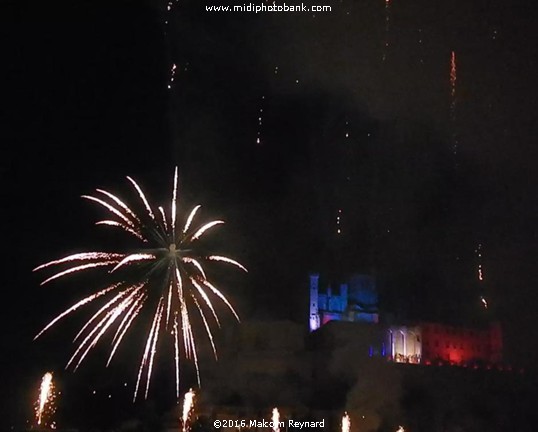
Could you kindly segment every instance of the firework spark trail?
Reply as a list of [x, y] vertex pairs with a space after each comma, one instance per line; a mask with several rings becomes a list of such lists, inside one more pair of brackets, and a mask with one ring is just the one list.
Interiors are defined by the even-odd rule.
[[386, 60], [387, 56], [387, 52], [390, 44], [389, 40], [390, 34], [390, 28], [391, 6], [391, 0], [385, 0], [385, 38], [384, 42], [382, 59], [383, 63]]
[[208, 335], [209, 335], [209, 339], [211, 344], [214, 356], [217, 361], [218, 358], [216, 348], [210, 329], [209, 325], [206, 318], [202, 308], [199, 303], [195, 296], [191, 294], [193, 301], [195, 304], [199, 312], [202, 319]]
[[451, 51], [451, 61], [450, 74], [451, 96], [453, 100], [453, 103], [455, 103], [456, 89], [457, 73], [456, 58], [455, 51]]
[[146, 345], [141, 363], [139, 368], [133, 401], [133, 403], [136, 399], [144, 368], [147, 364], [148, 357], [150, 356], [150, 352], [155, 331], [158, 319], [158, 313], [162, 302], [159, 302], [156, 313], [155, 313], [150, 332], [148, 337], [146, 341]]
[[173, 85], [177, 68], [176, 64], [174, 62], [170, 70], [170, 75], [167, 87], [170, 91], [172, 89], [172, 85]]
[[117, 263], [119, 260], [111, 260], [107, 262], [106, 261], [86, 264], [74, 267], [58, 273], [42, 282], [41, 285], [44, 285], [49, 282], [63, 276], [83, 270], [103, 266], [109, 266]]
[[240, 321], [239, 317], [235, 310], [229, 302], [219, 290], [214, 286], [206, 280], [202, 280], [203, 284], [206, 286], [225, 303], [234, 315], [238, 321]]
[[200, 295], [203, 299], [206, 304], [211, 311], [218, 326], [220, 327], [220, 322], [216, 313], [216, 312], [213, 307], [209, 298], [201, 286], [197, 283], [195, 279], [191, 278], [191, 282], [193, 286], [197, 289]]
[[125, 231], [131, 234], [140, 240], [144, 241], [148, 241], [145, 239], [138, 233], [132, 229], [118, 221], [106, 220], [102, 220], [104, 221], [100, 221], [96, 222], [96, 225], [103, 225], [116, 226], [121, 228]]
[[[192, 347], [192, 356], [194, 363], [196, 366], [195, 370], [196, 372], [197, 382], [199, 387], [201, 386], [200, 371], [198, 365], [198, 356], [196, 348], [194, 336], [192, 331], [192, 327], [190, 323], [189, 322], [188, 328], [190, 343]], [[210, 336], [211, 340], [212, 336]]]
[[98, 259], [102, 260], [119, 259], [123, 258], [126, 255], [122, 254], [114, 254], [103, 252], [94, 252], [90, 253], [81, 253], [70, 255], [70, 256], [41, 265], [35, 268], [34, 271], [40, 270], [49, 266], [54, 265], [66, 263], [70, 261], [83, 260], [93, 260]]
[[477, 248], [475, 251], [477, 260], [477, 277], [481, 293], [480, 300], [484, 308], [488, 310], [488, 302], [484, 294], [484, 286], [483, 288], [484, 280], [484, 274], [482, 262], [482, 243], [478, 243]]
[[127, 214], [129, 216], [136, 222], [140, 225], [140, 220], [136, 215], [123, 201], [113, 194], [101, 189], [96, 189], [96, 191], [110, 198], [124, 210]]
[[196, 259], [187, 257], [183, 257], [182, 260], [185, 263], [192, 264], [200, 273], [201, 275], [205, 280], [206, 276], [202, 266]]
[[479, 243], [476, 250], [475, 251], [477, 259], [478, 264], [477, 265], [477, 275], [479, 282], [483, 282], [484, 280], [484, 276], [482, 264], [482, 245], [483, 244]]
[[110, 211], [116, 216], [123, 220], [130, 228], [134, 230], [135, 228], [135, 223], [127, 216], [119, 210], [114, 207], [101, 199], [91, 196], [86, 195], [82, 195], [82, 199], [83, 198], [96, 202], [100, 204]]
[[[73, 340], [75, 342], [83, 335], [85, 330], [90, 327], [93, 322], [105, 311], [112, 305], [120, 299], [125, 296], [126, 292], [125, 291], [121, 291], [110, 300], [95, 313], [86, 323], [77, 334]], [[130, 292], [130, 287], [128, 289]]]
[[215, 325], [220, 327], [221, 323], [213, 303], [215, 298], [221, 300], [239, 321], [239, 316], [224, 295], [207, 277], [206, 263], [219, 262], [232, 265], [246, 271], [246, 267], [226, 256], [199, 254], [196, 246], [210, 229], [224, 222], [218, 220], [199, 225], [193, 223], [201, 205], [195, 206], [190, 212], [182, 230], [178, 226], [178, 172], [175, 168], [171, 204], [169, 213], [160, 206], [157, 218], [141, 187], [130, 177], [126, 177], [137, 193], [144, 211], [139, 213], [115, 195], [100, 189], [96, 190], [104, 199], [87, 196], [83, 197], [98, 204], [112, 214], [113, 219], [101, 223], [135, 234], [140, 241], [140, 247], [127, 253], [90, 252], [78, 253], [40, 265], [33, 270], [46, 270], [56, 266], [56, 273], [44, 280], [43, 284], [64, 276], [95, 269], [106, 269], [105, 274], [115, 280], [105, 288], [80, 300], [55, 318], [37, 334], [36, 339], [67, 315], [99, 298], [105, 303], [89, 318], [74, 338], [78, 345], [67, 364], [76, 370], [107, 332], [115, 331], [107, 363], [108, 367], [129, 329], [145, 307], [155, 308], [153, 317], [146, 340], [138, 372], [134, 394], [134, 401], [141, 387], [145, 387], [144, 393], [147, 398], [155, 360], [158, 340], [163, 326], [168, 329], [169, 323], [173, 318], [173, 330], [162, 333], [172, 335], [175, 351], [174, 359], [176, 370], [176, 393], [179, 398], [179, 366], [180, 358], [179, 335], [181, 331], [185, 356], [195, 363], [198, 382], [200, 381], [197, 347], [191, 320], [190, 308], [199, 316], [216, 358], [216, 350], [210, 324], [207, 319], [207, 310], [211, 313]]
[[50, 417], [54, 414], [55, 410], [54, 399], [55, 401], [55, 396], [53, 378], [53, 374], [50, 372], [46, 372], [42, 378], [40, 386], [39, 395], [36, 405], [36, 416], [37, 424], [47, 426]]
[[[168, 0], [166, 7], [165, 18], [165, 22], [164, 20], [165, 26], [168, 26], [170, 18], [169, 17], [173, 9], [174, 5], [178, 3], [180, 1], [178, 0]], [[165, 29], [165, 33], [166, 35], [166, 31]]]
[[280, 415], [279, 411], [275, 406], [272, 411], [272, 421], [273, 425], [272, 428], [273, 432], [280, 432], [280, 426], [279, 428], [280, 420]]
[[140, 311], [146, 298], [145, 296], [140, 296], [132, 305], [119, 326], [113, 340], [113, 347], [106, 365], [108, 367], [116, 351], [132, 322], [137, 316]]
[[188, 423], [192, 412], [194, 407], [195, 397], [195, 393], [191, 388], [185, 395], [182, 410], [182, 431], [185, 432], [190, 429]]
[[174, 179], [173, 194], [171, 208], [171, 220], [172, 240], [174, 245], [175, 245], [176, 237], [176, 206], [177, 200], [178, 178], [178, 169], [177, 167], [175, 168]]
[[258, 117], [258, 128], [256, 142], [257, 146], [262, 144], [262, 139], [261, 135], [262, 129], [262, 121], [263, 107], [265, 99], [265, 96], [262, 96], [261, 99], [260, 107]]
[[147, 398], [149, 390], [152, 368], [153, 370], [153, 364], [156, 351], [156, 347], [159, 335], [160, 325], [162, 317], [163, 309], [163, 301], [162, 297], [159, 303], [158, 310], [155, 315], [156, 323], [155, 330], [153, 336], [153, 341], [150, 353], [149, 363], [147, 373], [147, 380], [146, 385], [145, 398]]
[[420, 63], [423, 64], [424, 64], [424, 56], [423, 37], [423, 31], [420, 27], [418, 30], [419, 35], [418, 40], [418, 41], [420, 49]]
[[159, 206], [158, 208], [162, 218], [162, 225], [164, 232], [168, 232], [168, 226], [166, 218], [165, 212], [162, 206]]
[[457, 94], [457, 69], [456, 56], [455, 51], [451, 51], [450, 70], [450, 112], [452, 132], [452, 150], [454, 155], [456, 155], [458, 151], [458, 140], [456, 130], [456, 116]]
[[342, 432], [350, 432], [351, 424], [350, 418], [347, 412], [346, 412], [342, 418], [342, 422], [341, 429]]
[[247, 271], [246, 268], [236, 261], [227, 257], [219, 256], [211, 255], [213, 256], [208, 256], [207, 259], [213, 261], [220, 261], [235, 265], [236, 266], [245, 271]]
[[175, 365], [176, 379], [176, 398], [179, 398], [180, 369], [179, 365], [180, 361], [179, 338], [178, 326], [177, 317], [177, 311], [174, 316], [174, 326], [173, 330], [174, 342]]
[[155, 217], [153, 212], [142, 190], [135, 180], [133, 179], [129, 176], [125, 177], [130, 181], [135, 188], [139, 195], [148, 213], [152, 220], [153, 221], [155, 221]]
[[219, 220], [210, 222], [203, 226], [197, 231], [192, 235], [191, 240], [192, 241], [199, 239], [205, 232], [214, 226], [225, 223], [223, 222], [225, 221], [223, 221]]
[[195, 216], [197, 212], [200, 208], [202, 206], [198, 205], [196, 206], [195, 206], [189, 215], [186, 221], [185, 225], [183, 229], [183, 234], [184, 234], [188, 231]]
[[[104, 318], [101, 319], [86, 336], [79, 345], [79, 346], [68, 362], [66, 367], [67, 369], [76, 358], [78, 354], [84, 347], [88, 343], [92, 336], [96, 333], [108, 322], [109, 318], [114, 317], [117, 309], [117, 307], [114, 307], [105, 314]], [[107, 306], [116, 302], [127, 294], [131, 293], [134, 289], [131, 287], [126, 290], [121, 292], [112, 299], [106, 306]], [[92, 321], [97, 318], [104, 309], [105, 308], [101, 308], [101, 310], [91, 318], [91, 322]], [[82, 333], [80, 332], [75, 338], [75, 341]], [[87, 351], [81, 356], [82, 360], [87, 352]], [[75, 368], [75, 370], [79, 367], [80, 361]], [[89, 324], [87, 323], [85, 327]], [[93, 345], [91, 343], [90, 347]]]
[[125, 265], [129, 263], [138, 262], [148, 260], [153, 260], [156, 258], [154, 254], [141, 253], [143, 254], [137, 253], [139, 254], [133, 254], [129, 255], [124, 258], [110, 271], [111, 273], [117, 270], [124, 265]]
[[91, 344], [87, 347], [86, 351], [82, 354], [75, 368], [77, 369], [88, 353], [91, 348], [95, 347], [98, 341], [103, 335], [106, 331], [127, 308], [132, 309], [129, 307], [136, 304], [140, 296], [133, 301], [133, 298], [135, 298], [142, 287], [138, 287], [133, 290], [130, 295], [111, 311], [107, 314], [108, 318], [106, 317], [101, 321], [105, 324], [101, 327], [103, 327], [99, 333], [95, 337]]
[[172, 305], [173, 291], [173, 284], [169, 284], [168, 293], [167, 304], [166, 321], [165, 325], [166, 329], [168, 329], [171, 312]]

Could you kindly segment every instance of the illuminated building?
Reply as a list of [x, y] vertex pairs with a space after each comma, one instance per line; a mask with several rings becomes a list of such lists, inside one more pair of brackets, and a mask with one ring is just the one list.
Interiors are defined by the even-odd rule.
[[421, 363], [422, 357], [422, 330], [420, 326], [414, 326], [410, 327], [406, 326], [391, 326], [386, 333], [388, 338], [387, 345], [389, 347], [389, 351], [387, 354], [389, 358], [396, 362], [417, 364]]
[[[341, 284], [337, 293], [333, 292], [329, 285], [323, 293], [319, 291], [319, 274], [310, 274], [310, 303], [309, 328], [311, 333], [331, 322], [342, 322], [372, 324], [379, 329], [371, 333], [381, 335], [374, 341], [368, 339], [367, 344], [368, 350], [362, 349], [363, 354], [367, 352], [371, 356], [380, 356], [399, 363], [422, 364], [442, 363], [457, 365], [464, 365], [482, 362], [492, 364], [501, 362], [503, 349], [501, 325], [492, 321], [488, 326], [475, 327], [453, 326], [442, 323], [416, 321], [406, 325], [395, 323], [386, 324], [378, 308], [378, 298], [373, 277], [365, 275], [355, 275], [346, 283]], [[362, 326], [357, 326], [350, 332], [355, 332], [357, 337], [362, 331]]]
[[491, 323], [489, 328], [469, 328], [449, 326], [437, 323], [421, 323], [423, 339], [423, 357], [426, 362], [431, 361], [439, 360], [455, 364], [465, 364], [478, 361], [484, 361], [490, 363], [498, 363], [502, 361], [502, 332], [499, 323]]
[[338, 321], [359, 322], [378, 323], [379, 319], [378, 308], [378, 298], [374, 278], [368, 275], [354, 275], [347, 282], [340, 284], [338, 293], [332, 291], [331, 285], [327, 287], [325, 292], [321, 293], [319, 289], [319, 274], [312, 274], [310, 277], [310, 331], [314, 331], [323, 325], [331, 321]]

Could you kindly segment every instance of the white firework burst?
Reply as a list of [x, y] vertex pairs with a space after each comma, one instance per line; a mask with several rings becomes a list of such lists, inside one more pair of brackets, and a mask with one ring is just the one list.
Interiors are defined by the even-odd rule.
[[116, 277], [115, 281], [99, 291], [82, 299], [52, 320], [36, 337], [37, 338], [61, 319], [83, 306], [103, 297], [107, 299], [86, 323], [75, 338], [79, 345], [67, 364], [76, 370], [105, 333], [115, 330], [107, 366], [114, 356], [128, 329], [144, 308], [151, 308], [153, 316], [145, 344], [134, 393], [135, 401], [141, 386], [145, 387], [145, 398], [148, 394], [158, 340], [161, 334], [171, 334], [175, 350], [176, 396], [179, 397], [179, 379], [180, 345], [183, 345], [185, 356], [195, 362], [198, 381], [200, 381], [197, 351], [191, 320], [192, 313], [199, 315], [216, 358], [216, 350], [207, 313], [211, 315], [216, 324], [220, 324], [213, 302], [216, 297], [223, 302], [239, 321], [237, 313], [224, 295], [206, 275], [205, 264], [212, 262], [221, 262], [233, 265], [246, 272], [245, 267], [231, 258], [218, 255], [210, 255], [199, 252], [199, 240], [212, 228], [225, 222], [217, 220], [198, 225], [194, 224], [200, 205], [194, 206], [183, 224], [178, 224], [178, 168], [175, 168], [172, 197], [168, 212], [164, 207], [152, 208], [137, 181], [127, 177], [139, 196], [144, 212], [138, 213], [115, 195], [102, 189], [96, 189], [97, 196], [86, 195], [82, 197], [103, 206], [110, 214], [111, 218], [97, 222], [97, 224], [117, 227], [133, 237], [140, 246], [135, 250], [127, 253], [93, 252], [78, 253], [38, 266], [34, 271], [60, 266], [61, 269], [43, 281], [42, 285], [59, 278], [80, 272], [95, 269], [106, 270], [109, 276]]

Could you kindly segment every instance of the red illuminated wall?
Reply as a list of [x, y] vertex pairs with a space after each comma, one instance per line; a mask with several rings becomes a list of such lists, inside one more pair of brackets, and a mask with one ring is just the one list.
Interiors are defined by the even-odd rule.
[[433, 323], [421, 323], [422, 333], [422, 349], [424, 361], [434, 361], [438, 359], [457, 364], [461, 364], [470, 363], [476, 361], [484, 361], [494, 363], [499, 363], [502, 359], [502, 332], [499, 324], [493, 324], [488, 328], [481, 329], [477, 328], [470, 328], [456, 327]]

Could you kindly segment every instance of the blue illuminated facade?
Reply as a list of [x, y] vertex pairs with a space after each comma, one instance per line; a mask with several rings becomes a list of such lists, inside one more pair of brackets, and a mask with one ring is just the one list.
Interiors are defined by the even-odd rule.
[[319, 281], [319, 274], [310, 274], [310, 331], [314, 331], [327, 322], [334, 321], [360, 322], [375, 323], [379, 323], [378, 298], [374, 277], [367, 275], [353, 275], [347, 282], [340, 284], [338, 291], [336, 292], [329, 286], [322, 292], [320, 292]]

